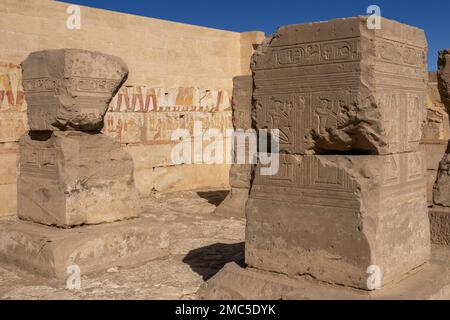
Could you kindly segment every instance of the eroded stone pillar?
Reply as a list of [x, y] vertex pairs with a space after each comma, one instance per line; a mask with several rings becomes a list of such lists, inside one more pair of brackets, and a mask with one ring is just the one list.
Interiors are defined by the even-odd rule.
[[156, 218], [140, 217], [140, 198], [133, 179], [133, 160], [127, 151], [112, 138], [101, 133], [107, 106], [127, 77], [128, 69], [122, 59], [102, 53], [75, 49], [45, 50], [31, 53], [23, 63], [23, 81], [28, 107], [28, 118], [31, 129], [20, 140], [20, 172], [17, 183], [18, 213], [19, 219], [0, 226], [0, 260], [41, 275], [66, 279], [68, 267], [76, 267], [82, 275], [115, 267], [135, 266], [167, 254], [167, 245], [161, 245], [161, 233], [167, 236], [169, 228]]
[[256, 128], [278, 129], [280, 133], [280, 168], [277, 175], [262, 177], [256, 168], [255, 178], [247, 205], [246, 261], [250, 266], [291, 276], [306, 274], [323, 281], [367, 289], [367, 268], [375, 265], [382, 272], [382, 285], [400, 279], [403, 275], [428, 261], [430, 254], [429, 225], [427, 214], [425, 169], [422, 155], [417, 152], [425, 115], [424, 107], [428, 77], [426, 60], [427, 44], [422, 30], [384, 19], [380, 30], [368, 30], [364, 16], [323, 22], [282, 27], [259, 48], [253, 57], [252, 64], [254, 75], [254, 97], [256, 112]]
[[[433, 206], [430, 210], [431, 236], [433, 243], [444, 245], [450, 245], [450, 140], [445, 153], [440, 161], [436, 180], [433, 189]], [[441, 99], [447, 110], [447, 114], [450, 110], [450, 49], [445, 49], [438, 52], [438, 70], [437, 74], [438, 88]]]
[[256, 139], [256, 135], [252, 129], [252, 120], [251, 116], [253, 81], [252, 76], [238, 76], [233, 79], [232, 117], [235, 133], [233, 137], [232, 156], [233, 163], [230, 169], [229, 179], [231, 188], [230, 192], [225, 199], [216, 209], [214, 213], [221, 216], [245, 217], [245, 205], [247, 201], [251, 180], [251, 175], [253, 152], [248, 148], [252, 133]]
[[65, 227], [115, 221], [138, 216], [138, 193], [133, 181], [133, 162], [131, 157], [115, 140], [100, 133], [103, 126], [103, 120], [109, 103], [127, 77], [128, 70], [124, 62], [119, 58], [100, 53], [74, 49], [64, 49], [34, 52], [22, 63], [24, 88], [28, 106], [27, 110], [30, 129], [20, 140], [20, 173], [18, 179], [18, 217], [44, 224]]
[[[248, 267], [245, 273], [230, 265], [203, 287], [201, 297], [212, 298], [282, 298], [290, 291], [296, 292], [296, 296], [312, 297], [317, 292], [326, 293], [323, 283], [340, 284], [339, 288], [350, 287], [370, 291], [403, 279], [410, 271], [422, 268], [430, 260], [430, 230], [427, 209], [425, 164], [418, 147], [425, 118], [425, 101], [428, 78], [427, 67], [427, 43], [422, 30], [382, 18], [380, 30], [367, 28], [367, 16], [322, 22], [283, 26], [265, 40], [252, 57], [254, 125], [256, 129], [279, 129], [279, 169], [274, 175], [263, 175], [261, 162], [256, 166], [246, 210], [246, 235], [245, 260]], [[313, 285], [305, 277], [316, 280]], [[232, 286], [231, 279], [240, 284]]]

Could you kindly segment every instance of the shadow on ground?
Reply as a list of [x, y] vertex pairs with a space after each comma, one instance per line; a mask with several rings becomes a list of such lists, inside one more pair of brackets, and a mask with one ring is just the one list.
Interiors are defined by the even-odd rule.
[[209, 203], [214, 205], [217, 206], [225, 199], [229, 192], [228, 190], [220, 190], [216, 191], [211, 191], [197, 192], [197, 195], [204, 199], [206, 199]]
[[244, 256], [245, 242], [239, 242], [241, 243], [228, 244], [218, 243], [199, 248], [192, 250], [184, 257], [182, 261], [190, 266], [193, 271], [202, 276], [204, 281], [207, 280], [213, 276], [226, 264], [230, 262], [236, 262], [239, 266], [245, 267]]

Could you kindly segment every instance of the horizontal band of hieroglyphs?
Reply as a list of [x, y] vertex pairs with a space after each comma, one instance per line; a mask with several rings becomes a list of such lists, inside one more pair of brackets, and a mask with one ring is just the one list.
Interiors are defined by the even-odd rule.
[[[118, 112], [213, 112], [227, 110], [231, 110], [231, 94], [224, 90], [207, 89], [192, 87], [176, 87], [170, 88], [144, 86], [125, 86], [120, 89], [111, 102], [108, 111]], [[24, 89], [22, 83], [22, 74], [19, 65], [8, 63], [0, 63], [0, 111], [26, 111], [26, 102], [24, 98]], [[73, 79], [77, 83], [72, 83], [71, 86], [76, 86], [75, 90], [100, 90], [103, 88], [107, 91], [117, 80], [85, 79]], [[57, 84], [53, 79], [31, 79], [24, 81], [26, 87], [32, 91], [53, 90]]]
[[[353, 38], [355, 39], [326, 41], [321, 42], [284, 46], [270, 48], [273, 53], [267, 55], [267, 60], [263, 62], [262, 66], [255, 68], [260, 69], [282, 67], [303, 66], [332, 63], [358, 61], [362, 58], [361, 49], [361, 38]], [[419, 48], [405, 44], [380, 38], [376, 38], [374, 51], [375, 55], [380, 61], [393, 62], [407, 66], [423, 66], [426, 62], [426, 52], [424, 48]]]

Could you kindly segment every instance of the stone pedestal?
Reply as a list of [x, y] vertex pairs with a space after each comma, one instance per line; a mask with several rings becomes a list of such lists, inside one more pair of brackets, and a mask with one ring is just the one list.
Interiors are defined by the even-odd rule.
[[[436, 177], [433, 188], [433, 205], [430, 207], [429, 212], [431, 231], [431, 239], [433, 243], [443, 245], [450, 245], [450, 140], [447, 148], [441, 157]], [[442, 102], [449, 113], [450, 107], [450, 50], [446, 49], [439, 51], [437, 79], [439, 92]]]
[[164, 230], [164, 223], [152, 218], [139, 218], [131, 220], [65, 229], [52, 227], [25, 221], [15, 221], [4, 223], [0, 226], [0, 259], [8, 264], [18, 266], [27, 271], [49, 277], [67, 278], [67, 267], [77, 265], [80, 269], [82, 275], [105, 270], [111, 267], [131, 267], [138, 266], [148, 261], [168, 255], [169, 248], [161, 241], [161, 230]]
[[94, 272], [114, 266], [128, 266], [138, 264], [165, 254], [165, 249], [160, 247], [160, 233], [155, 233], [155, 228], [161, 228], [161, 222], [136, 217], [140, 214], [139, 194], [133, 181], [133, 159], [115, 140], [100, 133], [103, 126], [105, 114], [109, 103], [127, 77], [129, 71], [121, 59], [101, 53], [75, 49], [62, 49], [31, 53], [22, 64], [24, 88], [28, 106], [28, 117], [30, 129], [20, 140], [19, 176], [17, 184], [18, 216], [22, 221], [4, 224], [0, 228], [0, 259], [33, 272], [49, 276], [64, 277], [68, 266], [77, 265], [83, 273]]
[[103, 135], [72, 131], [56, 132], [31, 132], [22, 137], [20, 144], [20, 174], [18, 180], [18, 216], [22, 219], [49, 225], [64, 227], [71, 227], [84, 224], [94, 224], [126, 219], [138, 216], [139, 212], [139, 194], [134, 184], [133, 177], [133, 162], [131, 156], [112, 138]]
[[450, 258], [450, 249], [446, 247], [434, 246], [432, 252], [431, 262], [422, 267], [411, 271], [396, 282], [386, 285], [382, 290], [370, 291], [360, 290], [348, 287], [335, 285], [318, 281], [306, 275], [300, 275], [294, 278], [279, 274], [251, 268], [244, 269], [233, 263], [228, 264], [199, 289], [198, 294], [199, 299], [213, 300], [327, 300], [450, 300], [450, 269], [448, 265]]
[[318, 280], [367, 290], [367, 269], [371, 266], [377, 266], [382, 272], [381, 285], [391, 282], [428, 261], [430, 254], [430, 237], [426, 198], [426, 179], [422, 155], [417, 152], [392, 155], [375, 156], [295, 155], [280, 155], [280, 167], [277, 175], [263, 176], [259, 174], [261, 165], [257, 166], [250, 196], [247, 205], [246, 247], [246, 263], [251, 267], [287, 275], [291, 277], [307, 274]]
[[[269, 133], [279, 141], [279, 153], [271, 153], [272, 159], [279, 159], [279, 170], [271, 175], [263, 175], [261, 163], [256, 166], [246, 209], [246, 235], [245, 258], [248, 269], [238, 271], [233, 267], [226, 268], [208, 283], [206, 298], [220, 297], [266, 298], [265, 293], [275, 290], [271, 298], [278, 299], [291, 290], [291, 297], [308, 297], [307, 291], [288, 288], [305, 287], [300, 280], [305, 277], [313, 278], [318, 283], [332, 284], [335, 290], [344, 292], [349, 288], [368, 291], [378, 289], [389, 297], [387, 286], [426, 266], [430, 258], [430, 228], [427, 210], [425, 165], [423, 156], [418, 150], [425, 118], [425, 103], [428, 78], [426, 55], [427, 45], [423, 30], [382, 18], [382, 29], [375, 30], [367, 28], [367, 16], [323, 22], [284, 26], [262, 43], [252, 57], [254, 127], [258, 129], [279, 130]], [[231, 278], [237, 284], [231, 288]]]

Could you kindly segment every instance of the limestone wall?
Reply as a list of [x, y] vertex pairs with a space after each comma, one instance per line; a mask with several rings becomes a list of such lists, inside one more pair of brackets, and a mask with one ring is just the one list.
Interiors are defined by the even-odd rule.
[[231, 99], [232, 77], [250, 73], [249, 62], [255, 44], [261, 42], [264, 36], [262, 32], [237, 33], [84, 7], [81, 7], [81, 29], [70, 30], [66, 26], [68, 4], [44, 0], [0, 0], [0, 26], [4, 44], [0, 51], [0, 158], [2, 162], [0, 170], [0, 215], [14, 214], [16, 209], [17, 145], [18, 138], [27, 130], [26, 107], [21, 80], [20, 64], [30, 52], [47, 49], [66, 48], [78, 48], [99, 51], [121, 57], [128, 65], [130, 72], [129, 79], [111, 103], [106, 119], [103, 132], [114, 137], [126, 146], [135, 161], [135, 177], [137, 186], [144, 196], [154, 191], [171, 191], [191, 189], [227, 188], [229, 165], [187, 164], [174, 166], [171, 162], [170, 153], [175, 142], [169, 138], [173, 129], [184, 128], [192, 131], [194, 121], [201, 121], [203, 128], [213, 127], [222, 129], [231, 128]]

